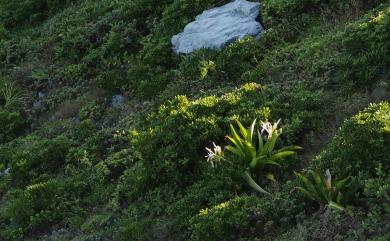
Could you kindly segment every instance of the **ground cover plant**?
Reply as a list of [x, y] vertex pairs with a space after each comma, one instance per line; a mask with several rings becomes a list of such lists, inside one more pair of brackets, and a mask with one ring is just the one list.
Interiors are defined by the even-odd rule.
[[258, 18], [265, 30], [259, 40], [249, 37], [233, 42], [221, 50], [201, 49], [189, 55], [175, 55], [169, 40], [204, 10], [225, 4], [230, 0], [195, 1], [191, 0], [67, 0], [24, 0], [10, 1], [0, 0], [0, 241], [126, 240], [211, 240], [273, 241], [288, 240], [389, 240], [390, 86], [390, 2], [386, 0], [260, 0], [261, 14]]

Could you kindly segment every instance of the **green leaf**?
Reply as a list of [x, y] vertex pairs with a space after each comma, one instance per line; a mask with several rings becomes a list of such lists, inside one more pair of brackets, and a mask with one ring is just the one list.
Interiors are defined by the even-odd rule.
[[296, 154], [294, 151], [285, 151], [283, 152], [279, 152], [271, 156], [272, 161], [273, 160], [276, 160], [284, 158], [288, 156], [290, 156]]
[[344, 187], [347, 181], [350, 177], [347, 177], [341, 180], [337, 181], [336, 180], [336, 184], [335, 187], [338, 193], [339, 192], [344, 188]]
[[317, 201], [318, 203], [323, 204], [324, 202], [321, 196], [318, 192], [314, 186], [309, 180], [308, 178], [301, 174], [296, 172], [294, 172], [295, 174], [298, 178], [303, 184], [306, 188], [307, 190], [313, 198], [313, 199]]
[[304, 149], [302, 147], [298, 146], [286, 146], [288, 147], [284, 147], [278, 150], [278, 152], [288, 151], [292, 151]]
[[243, 177], [253, 189], [261, 193], [272, 197], [272, 195], [268, 192], [266, 191], [257, 184], [252, 178], [249, 173], [250, 172], [245, 171], [243, 174]]
[[251, 144], [252, 143], [254, 130], [255, 128], [256, 122], [256, 118], [252, 123], [249, 129], [248, 130], [249, 135], [247, 139], [247, 142], [248, 140]]
[[345, 209], [345, 208], [335, 202], [331, 201], [328, 203], [328, 205], [331, 209], [332, 208], [342, 211], [346, 210]]
[[226, 149], [235, 154], [239, 157], [244, 158], [245, 156], [243, 152], [242, 154], [242, 152], [239, 148], [235, 148], [235, 147], [228, 145], [230, 146], [226, 146]]
[[308, 197], [308, 198], [313, 200], [314, 201], [318, 202], [317, 197], [313, 194], [304, 188], [302, 187], [297, 186], [299, 187], [296, 187], [294, 188], [298, 190], [302, 193]]
[[236, 120], [237, 124], [239, 127], [241, 133], [245, 140], [246, 138], [247, 140], [248, 133], [246, 129], [239, 120]]
[[259, 150], [258, 153], [259, 155], [263, 155], [264, 154], [263, 152], [264, 148], [263, 141], [263, 137], [261, 135], [259, 130], [257, 130], [258, 135], [258, 139], [259, 147], [258, 146]]
[[330, 189], [332, 188], [332, 177], [330, 172], [328, 168], [325, 173], [325, 183], [327, 188]]
[[234, 127], [232, 126], [234, 125], [230, 125], [231, 133], [232, 131], [233, 139], [234, 139], [239, 142], [242, 142], [242, 138], [238, 135]]
[[274, 181], [272, 182], [276, 182], [276, 180], [273, 174], [272, 173], [269, 173], [265, 174], [265, 177], [269, 180]]
[[267, 140], [266, 145], [265, 143], [264, 149], [265, 153], [271, 153], [279, 136], [278, 134], [272, 134], [271, 138]]
[[326, 187], [325, 182], [321, 176], [321, 175], [311, 170], [309, 172], [312, 176], [315, 183], [315, 186], [318, 191], [318, 192], [322, 197], [326, 204], [326, 202], [330, 201], [330, 196], [328, 195]]

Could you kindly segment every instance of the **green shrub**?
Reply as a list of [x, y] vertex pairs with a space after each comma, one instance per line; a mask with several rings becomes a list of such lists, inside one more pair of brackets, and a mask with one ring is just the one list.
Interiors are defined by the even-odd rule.
[[[261, 86], [254, 84], [247, 84], [242, 87], [222, 96], [210, 96], [192, 101], [184, 96], [179, 96], [163, 105], [159, 108], [158, 112], [154, 113], [150, 116], [148, 125], [150, 128], [140, 134], [137, 143], [137, 147], [141, 151], [149, 177], [154, 181], [163, 182], [175, 182], [184, 183], [193, 178], [192, 175], [198, 171], [198, 164], [202, 154], [199, 154], [205, 144], [211, 140], [218, 140], [223, 137], [223, 129], [227, 129], [229, 121], [233, 119], [238, 115], [245, 120], [251, 119], [257, 116], [263, 116], [266, 112], [261, 106], [262, 101]], [[250, 106], [254, 107], [251, 112], [243, 111]], [[183, 179], [183, 173], [188, 173], [186, 174]]]
[[118, 221], [119, 229], [118, 235], [118, 240], [127, 241], [127, 240], [144, 241], [150, 241], [154, 240], [152, 236], [152, 230], [149, 228], [149, 232], [145, 232], [146, 227], [152, 227], [152, 223], [150, 219], [146, 218], [142, 218], [141, 215], [142, 215], [140, 210], [134, 207], [130, 206], [130, 207], [126, 209], [123, 217]]
[[226, 202], [221, 203], [210, 208], [203, 209], [195, 216], [191, 219], [189, 228], [190, 232], [190, 236], [189, 240], [193, 241], [198, 240], [256, 240], [256, 238], [267, 237], [276, 231], [278, 227], [286, 225], [288, 223], [293, 223], [297, 214], [303, 210], [302, 207], [298, 208], [293, 199], [288, 197], [288, 191], [273, 200], [244, 195], [233, 198]]
[[64, 165], [66, 160], [66, 156], [71, 145], [71, 141], [64, 137], [59, 137], [51, 139], [46, 139], [31, 136], [23, 139], [17, 140], [9, 146], [4, 148], [1, 153], [3, 155], [3, 159], [11, 169], [12, 185], [15, 186], [22, 186], [26, 185], [41, 175], [59, 173]]
[[266, 224], [262, 218], [262, 212], [260, 202], [256, 197], [246, 196], [242, 196], [223, 203], [221, 203], [209, 209], [204, 209], [197, 215], [191, 219], [190, 224], [191, 235], [189, 240], [194, 241], [207, 240], [211, 241], [216, 240], [237, 240], [241, 238], [253, 236], [254, 233], [261, 232], [261, 226]]
[[70, 217], [69, 212], [75, 207], [76, 199], [70, 199], [71, 193], [76, 191], [70, 189], [66, 189], [63, 180], [50, 179], [50, 180], [29, 185], [24, 189], [11, 189], [5, 196], [5, 202], [3, 212], [1, 216], [7, 220], [8, 225], [6, 229], [3, 230], [1, 234], [9, 238], [16, 234], [21, 237], [28, 233], [46, 230], [53, 225], [63, 221], [65, 217]]
[[328, 11], [333, 11], [339, 14], [347, 14], [349, 9], [351, 12], [353, 8], [359, 8], [357, 10], [365, 9], [374, 6], [379, 3], [385, 1], [377, 0], [373, 0], [365, 1], [359, 0], [355, 1], [345, 0], [267, 0], [262, 3], [263, 14], [264, 20], [267, 25], [271, 27], [278, 27], [278, 25], [284, 23], [285, 25], [289, 21], [295, 21], [296, 23], [297, 18], [305, 18], [305, 15], [317, 14], [321, 9], [324, 14]]
[[63, 1], [59, 0], [16, 0], [11, 2], [4, 0], [0, 0], [0, 19], [6, 27], [13, 27], [17, 26], [22, 23], [31, 22], [36, 22], [33, 20], [42, 20], [47, 17], [47, 15], [61, 8], [68, 3], [74, 2], [77, 0], [67, 0]]
[[[301, 224], [301, 229], [303, 229], [304, 237], [305, 238], [301, 240], [311, 240], [315, 241], [330, 240], [349, 240], [344, 236], [351, 232], [354, 232], [359, 226], [359, 220], [353, 216], [348, 214], [344, 212], [340, 212], [336, 210], [332, 209], [327, 209], [325, 212], [316, 217], [310, 217]], [[358, 236], [350, 240], [366, 240]]]
[[390, 225], [388, 221], [390, 219], [390, 215], [389, 211], [390, 205], [386, 200], [389, 200], [390, 196], [390, 179], [387, 171], [381, 168], [378, 168], [376, 174], [377, 174], [375, 178], [370, 178], [366, 180], [361, 180], [361, 183], [364, 188], [364, 190], [362, 194], [364, 203], [363, 209], [366, 213], [362, 215], [364, 220], [362, 226], [363, 231], [364, 235], [368, 238], [385, 236], [389, 236]]
[[344, 123], [328, 147], [320, 154], [313, 164], [322, 167], [322, 171], [329, 167], [337, 176], [357, 176], [360, 172], [369, 177], [375, 175], [375, 171], [378, 166], [382, 167], [384, 171], [389, 171], [390, 165], [390, 148], [388, 148], [390, 143], [390, 105], [387, 101], [379, 104], [372, 104], [367, 108], [350, 119], [344, 122]]
[[260, 57], [264, 50], [263, 46], [258, 41], [251, 37], [246, 38], [234, 42], [219, 51], [208, 49], [202, 49], [195, 52], [190, 55], [183, 56], [173, 76], [169, 80], [167, 88], [160, 94], [160, 98], [165, 100], [170, 99], [177, 95], [184, 95], [193, 96], [203, 92], [214, 89], [218, 86], [230, 86], [245, 82], [255, 82], [259, 83], [261, 79], [252, 79], [250, 80], [244, 79], [244, 73], [248, 71], [257, 65]]
[[0, 131], [0, 143], [7, 142], [13, 140], [23, 132], [24, 127], [26, 127], [26, 122], [23, 116], [18, 112], [11, 112], [4, 109], [0, 107], [0, 124], [1, 122]]
[[384, 5], [366, 16], [363, 21], [359, 21], [348, 28], [342, 39], [342, 46], [343, 50], [341, 55], [336, 61], [336, 66], [337, 70], [336, 77], [343, 83], [349, 87], [364, 89], [371, 89], [374, 84], [380, 80], [389, 76], [390, 54], [390, 38], [389, 34], [390, 28], [390, 8], [388, 5]]
[[121, 87], [125, 86], [128, 82], [127, 76], [127, 72], [122, 70], [111, 70], [109, 71], [100, 73], [97, 77], [96, 80], [97, 87], [98, 86], [104, 89], [112, 91], [116, 91], [120, 90]]
[[80, 140], [84, 140], [90, 137], [96, 129], [95, 123], [90, 119], [86, 119], [82, 121], [81, 121], [79, 125], [78, 124], [77, 129], [75, 132], [75, 137]]
[[238, 193], [243, 192], [241, 173], [230, 166], [220, 166], [216, 169], [205, 166], [205, 170], [202, 174], [199, 181], [185, 189], [184, 194], [168, 207], [168, 213], [175, 217], [175, 227], [178, 229], [188, 227], [190, 219], [197, 214], [200, 210], [208, 207], [217, 205], [219, 203], [224, 202], [234, 197]]
[[[254, 83], [249, 83], [235, 89], [225, 88], [222, 95], [211, 95], [191, 100], [185, 96], [178, 96], [162, 105], [157, 112], [152, 113], [145, 124], [146, 128], [142, 131], [136, 141], [136, 147], [141, 152], [150, 181], [157, 183], [173, 182], [182, 185], [192, 181], [199, 171], [199, 160], [203, 159], [201, 152], [212, 141], [219, 142], [232, 121], [238, 118], [244, 123], [248, 123], [255, 118], [271, 120], [271, 116], [283, 119], [287, 130], [292, 122], [291, 116], [302, 119], [303, 123], [299, 126], [294, 126], [294, 136], [302, 137], [306, 133], [317, 130], [322, 125], [324, 118], [320, 113], [322, 100], [317, 96], [313, 97], [310, 91], [299, 89], [287, 93], [283, 92], [279, 94], [280, 90], [268, 89]], [[281, 140], [280, 144], [291, 144], [299, 141]], [[298, 138], [300, 141], [304, 138]]]
[[146, 181], [145, 168], [141, 162], [136, 162], [133, 166], [127, 169], [119, 179], [115, 192], [115, 201], [119, 204], [128, 204], [138, 199], [144, 193], [146, 186], [145, 188]]

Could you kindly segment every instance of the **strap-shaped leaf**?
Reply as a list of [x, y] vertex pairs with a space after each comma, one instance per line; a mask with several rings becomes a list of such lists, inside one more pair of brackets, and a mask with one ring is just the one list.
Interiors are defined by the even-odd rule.
[[304, 188], [302, 187], [295, 187], [295, 189], [300, 191], [301, 192], [310, 199], [314, 201], [319, 202], [319, 201], [315, 195]]
[[232, 139], [236, 140], [238, 144], [239, 143], [242, 142], [242, 138], [238, 135], [235, 129], [232, 124], [230, 126], [231, 132], [233, 136]]
[[244, 154], [239, 148], [234, 147], [230, 145], [225, 147], [227, 148], [226, 149], [235, 154], [239, 157], [244, 158], [245, 155]]
[[325, 182], [327, 189], [331, 189], [332, 187], [332, 177], [329, 169], [328, 168], [325, 172]]
[[349, 176], [341, 180], [336, 181], [335, 187], [338, 193], [339, 192], [344, 188], [344, 187], [347, 181], [350, 177]]
[[276, 180], [273, 174], [271, 173], [266, 173], [265, 176], [268, 180], [270, 180], [274, 182], [276, 182]]
[[279, 136], [279, 134], [275, 134], [277, 133], [273, 134], [272, 134], [271, 138], [267, 140], [266, 145], [265, 143], [264, 149], [265, 153], [271, 153]]
[[233, 138], [229, 136], [226, 137], [233, 143], [233, 144], [237, 150], [241, 153], [240, 156], [242, 158], [244, 158], [245, 154], [245, 152], [243, 150], [243, 146], [240, 140], [236, 140]]
[[236, 122], [239, 127], [241, 134], [244, 139], [247, 139], [248, 135], [248, 133], [246, 129], [239, 120], [236, 120]]
[[248, 142], [252, 143], [253, 139], [253, 136], [256, 123], [256, 118], [252, 123], [248, 130], [248, 134], [247, 139]]
[[265, 163], [267, 159], [265, 155], [261, 155], [263, 156], [258, 156], [252, 161], [250, 166], [252, 170], [253, 169], [258, 170], [262, 168], [266, 163]]
[[289, 156], [296, 154], [294, 151], [282, 151], [284, 152], [279, 152], [273, 155], [272, 155], [270, 159], [274, 160], [278, 160], [286, 157]]
[[330, 194], [329, 196], [326, 187], [325, 182], [320, 174], [317, 173], [311, 170], [309, 172], [312, 176], [315, 183], [315, 187], [318, 192], [321, 196], [325, 203], [329, 201], [330, 201]]
[[268, 192], [266, 191], [257, 184], [250, 175], [248, 171], [246, 171], [243, 173], [243, 177], [253, 189], [261, 193], [272, 197], [272, 195]]
[[307, 190], [314, 199], [315, 200], [319, 203], [324, 203], [324, 202], [321, 196], [318, 192], [314, 186], [309, 180], [308, 178], [301, 174], [297, 172], [294, 172], [295, 174], [298, 178], [303, 184]]
[[246, 144], [247, 148], [246, 148], [249, 152], [252, 160], [255, 159], [257, 154], [256, 155], [256, 150], [255, 146], [254, 146], [250, 143], [246, 142]]
[[263, 155], [264, 153], [263, 154], [264, 149], [263, 138], [259, 130], [257, 130], [258, 138], [258, 153], [259, 155]]
[[269, 165], [275, 165], [280, 166], [280, 164], [270, 159], [266, 159], [263, 163]]
[[337, 193], [336, 201], [337, 203], [341, 203], [343, 198], [343, 194], [340, 192]]
[[331, 200], [328, 204], [328, 207], [333, 208], [338, 210], [343, 211], [346, 209], [337, 203], [332, 201]]
[[278, 152], [288, 151], [292, 151], [304, 149], [302, 147], [298, 146], [286, 146], [288, 147], [284, 147], [278, 150]]

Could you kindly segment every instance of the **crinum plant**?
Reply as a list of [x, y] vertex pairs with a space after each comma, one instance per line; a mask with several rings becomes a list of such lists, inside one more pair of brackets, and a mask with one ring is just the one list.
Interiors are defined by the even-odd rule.
[[13, 109], [22, 107], [26, 105], [26, 99], [27, 97], [25, 93], [17, 88], [14, 82], [10, 81], [9, 79], [3, 78], [0, 75], [0, 98], [4, 103], [4, 107], [9, 109]]
[[301, 183], [301, 186], [294, 187], [293, 191], [298, 190], [307, 197], [312, 200], [316, 201], [320, 206], [320, 210], [322, 210], [326, 207], [334, 208], [340, 210], [346, 210], [341, 204], [345, 201], [344, 198], [343, 192], [348, 184], [349, 177], [341, 179], [332, 180], [332, 176], [328, 168], [325, 172], [325, 175], [322, 175], [318, 172], [311, 170], [308, 171], [309, 176], [305, 176], [299, 173], [295, 172], [295, 174]]
[[[298, 150], [302, 148], [298, 146], [289, 146], [279, 149], [275, 149], [276, 142], [282, 133], [282, 129], [278, 127], [279, 121], [273, 124], [261, 121], [261, 130], [256, 129], [256, 118], [252, 123], [249, 128], [245, 128], [239, 120], [236, 120], [239, 132], [238, 132], [232, 124], [230, 126], [231, 136], [226, 136], [230, 144], [223, 148], [234, 158], [244, 164], [245, 170], [242, 174], [243, 178], [247, 181], [250, 186], [262, 194], [271, 195], [268, 191], [265, 190], [256, 183], [252, 177], [252, 174], [257, 174], [262, 172], [268, 166], [280, 166], [279, 162], [284, 158], [295, 154], [297, 149]], [[213, 150], [207, 147], [206, 150], [208, 151], [207, 160], [213, 167], [220, 163], [232, 163], [225, 156], [223, 149], [214, 143]], [[272, 173], [264, 173], [264, 177], [269, 179], [274, 180]]]

